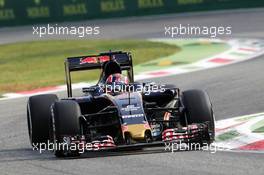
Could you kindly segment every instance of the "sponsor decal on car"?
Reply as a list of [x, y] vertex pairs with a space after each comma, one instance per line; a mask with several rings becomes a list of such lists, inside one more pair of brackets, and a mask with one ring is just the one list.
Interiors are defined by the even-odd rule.
[[110, 61], [110, 57], [108, 56], [100, 56], [99, 58], [99, 62], [102, 63], [108, 61]]
[[81, 58], [80, 60], [80, 64], [90, 64], [103, 63], [110, 60], [110, 57], [108, 56], [101, 56], [97, 57], [89, 57]]
[[141, 106], [137, 106], [133, 104], [132, 105], [128, 105], [125, 107], [121, 108], [122, 111], [126, 111], [127, 112], [131, 111], [135, 111], [141, 108], [139, 107]]
[[144, 114], [133, 114], [131, 115], [123, 115], [122, 118], [124, 119], [133, 118], [144, 117]]
[[97, 63], [97, 58], [95, 57], [84, 57], [86, 58], [81, 58], [80, 63], [81, 64], [91, 63], [89, 64], [93, 63]]

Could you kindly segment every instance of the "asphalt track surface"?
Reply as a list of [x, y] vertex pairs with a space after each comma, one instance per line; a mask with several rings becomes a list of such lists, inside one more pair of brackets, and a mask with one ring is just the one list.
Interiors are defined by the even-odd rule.
[[[146, 152], [125, 152], [108, 155], [100, 155], [88, 154], [79, 159], [57, 159], [52, 154], [47, 152], [41, 155], [37, 152], [33, 152], [29, 144], [26, 121], [26, 98], [19, 98], [10, 100], [0, 101], [0, 174], [93, 174], [169, 174], [259, 174], [263, 174], [264, 170], [264, 154], [248, 152], [218, 152], [214, 154], [207, 151], [188, 151], [172, 153], [163, 151], [164, 149], [147, 150]], [[183, 89], [198, 88], [205, 89], [209, 94], [212, 100], [217, 120], [264, 111], [264, 75], [263, 71], [264, 61], [264, 55], [252, 60], [223, 67], [163, 78], [152, 79], [157, 82], [164, 83], [170, 82], [177, 85]], [[225, 25], [229, 24], [233, 26], [233, 33], [232, 37], [263, 38], [264, 34], [264, 9], [255, 10], [218, 12], [180, 15], [170, 15], [157, 17], [135, 18], [120, 20], [102, 21], [100, 22], [106, 26], [105, 33], [112, 33], [111, 37], [115, 38], [154, 37], [162, 37], [164, 31], [163, 27], [157, 27], [166, 24], [184, 23], [208, 25], [221, 24]], [[31, 27], [21, 27], [14, 29], [0, 29], [0, 42], [5, 43], [26, 40], [35, 38], [30, 35]], [[62, 97], [66, 94], [63, 92], [58, 95]], [[21, 32], [25, 35], [20, 36]], [[93, 21], [99, 24], [99, 21]]]

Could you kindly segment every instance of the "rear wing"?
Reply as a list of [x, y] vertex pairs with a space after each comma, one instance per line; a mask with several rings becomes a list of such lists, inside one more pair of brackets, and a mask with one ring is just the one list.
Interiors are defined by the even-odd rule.
[[94, 69], [101, 69], [104, 63], [111, 60], [115, 60], [120, 65], [122, 70], [126, 70], [130, 68], [132, 66], [132, 62], [131, 55], [129, 52], [111, 52], [107, 53], [102, 53], [98, 55], [85, 56], [71, 57], [66, 59], [65, 63], [67, 68], [70, 72], [73, 71], [89, 70]]
[[134, 81], [133, 72], [133, 70], [132, 57], [130, 52], [125, 52], [120, 51], [116, 52], [101, 53], [98, 55], [82, 56], [74, 57], [70, 57], [65, 60], [65, 65], [66, 81], [67, 87], [68, 97], [72, 97], [71, 76], [71, 72], [76, 71], [80, 71], [98, 69], [102, 69], [104, 65], [105, 62], [111, 61], [115, 61], [120, 65], [121, 69], [122, 70], [126, 70], [129, 72], [128, 75], [131, 80]]

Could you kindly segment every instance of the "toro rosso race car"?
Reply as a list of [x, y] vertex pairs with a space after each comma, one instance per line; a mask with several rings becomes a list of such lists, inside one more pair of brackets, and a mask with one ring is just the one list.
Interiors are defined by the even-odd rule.
[[[168, 143], [205, 143], [209, 144], [214, 141], [215, 133], [214, 115], [209, 97], [205, 91], [199, 90], [189, 90], [181, 92], [180, 89], [172, 85], [160, 85], [153, 83], [143, 83], [134, 81], [132, 58], [129, 52], [114, 52], [102, 53], [98, 55], [74, 57], [66, 58], [65, 63], [66, 78], [68, 98], [60, 99], [54, 94], [49, 94], [33, 96], [29, 98], [27, 106], [27, 114], [29, 135], [31, 143], [33, 147], [40, 148], [45, 144], [52, 147], [57, 157], [78, 156], [82, 153], [80, 150], [90, 151], [113, 150], [136, 148], [140, 149], [146, 147], [156, 146]], [[96, 69], [101, 69], [101, 74], [98, 83], [93, 86], [82, 88], [83, 96], [79, 97], [73, 97], [72, 93], [71, 72], [76, 71], [93, 70]]]

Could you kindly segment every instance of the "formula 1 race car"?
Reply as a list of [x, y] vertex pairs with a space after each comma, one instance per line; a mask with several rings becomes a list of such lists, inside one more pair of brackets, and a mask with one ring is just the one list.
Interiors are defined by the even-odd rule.
[[[114, 52], [102, 53], [98, 55], [74, 57], [67, 58], [65, 62], [66, 78], [68, 98], [60, 99], [54, 94], [39, 95], [30, 97], [28, 101], [27, 108], [28, 129], [31, 143], [33, 147], [40, 148], [45, 144], [53, 144], [53, 149], [57, 157], [78, 156], [82, 153], [80, 150], [91, 151], [112, 150], [149, 147], [161, 145], [167, 143], [205, 143], [210, 144], [214, 141], [215, 131], [214, 115], [211, 102], [206, 92], [201, 90], [189, 90], [181, 92], [180, 89], [172, 85], [161, 85], [151, 82], [143, 83], [134, 81], [132, 58], [130, 52]], [[71, 72], [76, 71], [93, 70], [96, 69], [102, 69], [98, 83], [93, 86], [82, 88], [83, 96], [79, 97], [73, 97], [72, 93]]]

